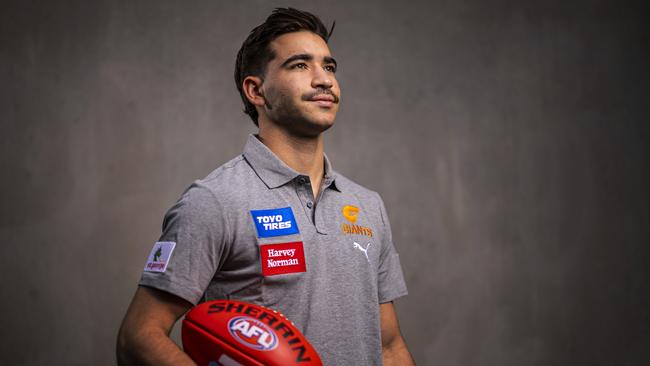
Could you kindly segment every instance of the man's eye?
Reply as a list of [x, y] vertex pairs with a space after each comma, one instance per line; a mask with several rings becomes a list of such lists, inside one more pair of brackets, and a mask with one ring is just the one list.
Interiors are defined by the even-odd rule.
[[308, 66], [304, 63], [299, 63], [292, 65], [291, 69], [292, 68], [306, 69], [307, 67]]
[[334, 73], [336, 73], [337, 69], [336, 66], [332, 65], [328, 65], [324, 67], [326, 71]]

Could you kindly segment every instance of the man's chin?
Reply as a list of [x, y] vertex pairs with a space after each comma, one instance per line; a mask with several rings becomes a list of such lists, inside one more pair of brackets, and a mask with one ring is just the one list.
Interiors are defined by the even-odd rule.
[[272, 122], [283, 129], [290, 134], [302, 138], [316, 138], [334, 125], [335, 119], [335, 115], [329, 114], [317, 115], [303, 116], [295, 118], [278, 118], [276, 122]]
[[334, 121], [321, 121], [317, 122], [311, 121], [313, 122], [304, 122], [298, 126], [293, 126], [295, 127], [293, 133], [301, 137], [306, 138], [316, 138], [326, 131], [334, 125]]

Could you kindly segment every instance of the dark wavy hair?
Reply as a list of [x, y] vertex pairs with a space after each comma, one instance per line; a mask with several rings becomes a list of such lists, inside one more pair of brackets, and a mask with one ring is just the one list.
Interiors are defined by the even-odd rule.
[[264, 77], [267, 64], [276, 56], [269, 46], [272, 41], [283, 34], [301, 31], [309, 31], [318, 35], [327, 43], [334, 28], [334, 23], [329, 33], [319, 18], [311, 13], [291, 8], [276, 8], [263, 23], [252, 30], [242, 45], [237, 55], [234, 77], [236, 85], [245, 107], [244, 112], [250, 116], [256, 126], [258, 126], [258, 113], [253, 104], [249, 102], [243, 91], [243, 80], [248, 76]]

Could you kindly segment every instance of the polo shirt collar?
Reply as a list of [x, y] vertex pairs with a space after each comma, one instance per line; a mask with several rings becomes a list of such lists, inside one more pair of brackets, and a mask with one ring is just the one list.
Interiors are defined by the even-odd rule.
[[331, 164], [326, 154], [324, 152], [324, 172], [325, 170], [324, 177], [324, 188], [332, 188], [340, 192], [339, 188], [336, 184], [336, 173], [333, 169]]
[[[266, 185], [270, 188], [278, 188], [302, 175], [288, 166], [273, 153], [267, 146], [262, 143], [256, 135], [250, 134], [245, 146], [243, 155], [255, 172]], [[324, 181], [324, 186], [333, 188], [340, 191], [335, 184], [335, 179], [336, 175], [327, 156], [324, 154], [324, 168], [325, 172]]]

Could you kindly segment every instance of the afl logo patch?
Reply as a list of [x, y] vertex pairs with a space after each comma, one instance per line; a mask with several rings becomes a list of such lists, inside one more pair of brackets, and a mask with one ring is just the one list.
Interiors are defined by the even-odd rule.
[[239, 342], [250, 348], [262, 351], [270, 351], [276, 348], [278, 344], [278, 338], [273, 330], [259, 320], [245, 316], [241, 316], [231, 319], [228, 323], [228, 329], [231, 335]]

